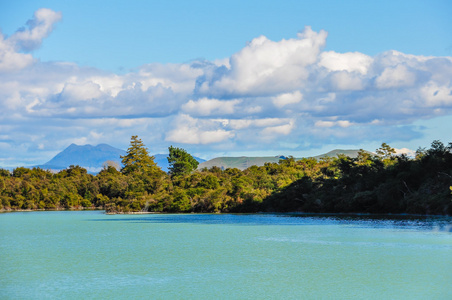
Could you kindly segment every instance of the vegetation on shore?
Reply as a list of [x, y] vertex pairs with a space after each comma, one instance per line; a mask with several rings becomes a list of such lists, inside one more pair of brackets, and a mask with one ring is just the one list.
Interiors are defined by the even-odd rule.
[[132, 136], [130, 147], [122, 158], [123, 167], [119, 171], [113, 166], [107, 166], [95, 176], [78, 166], [72, 166], [55, 174], [39, 168], [16, 168], [11, 172], [0, 168], [0, 210], [104, 209], [110, 213], [146, 211], [151, 212], [257, 212], [261, 211], [282, 212], [294, 211], [332, 213], [399, 213], [452, 215], [452, 142], [445, 146], [441, 141], [433, 141], [430, 149], [418, 149], [414, 159], [404, 155], [396, 156], [394, 150], [384, 142], [374, 155], [362, 150], [355, 159], [341, 155], [334, 158], [305, 158], [297, 161], [292, 157], [282, 159], [277, 163], [267, 163], [262, 167], [252, 166], [242, 171], [236, 168], [223, 170], [217, 167], [208, 169], [196, 170], [198, 163], [184, 149], [169, 147], [169, 172], [165, 173], [157, 166], [138, 136]]

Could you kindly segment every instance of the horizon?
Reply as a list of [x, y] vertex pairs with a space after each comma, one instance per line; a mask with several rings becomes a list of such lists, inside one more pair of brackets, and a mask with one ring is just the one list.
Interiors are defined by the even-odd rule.
[[357, 149], [376, 150], [384, 141], [400, 153], [413, 153], [417, 148], [429, 147], [433, 141], [452, 142], [450, 128], [452, 124], [452, 20], [448, 14], [452, 9], [452, 3], [446, 0], [422, 1], [383, 1], [376, 3], [353, 1], [286, 1], [278, 4], [268, 1], [189, 2], [177, 0], [169, 4], [137, 1], [91, 2], [84, 0], [74, 3], [51, 0], [30, 1], [20, 0], [0, 4], [0, 102], [0, 167], [31, 166], [47, 161], [71, 144], [107, 144], [119, 149], [127, 149], [131, 135], [138, 135], [151, 153], [160, 154], [170, 145], [184, 149], [194, 156], [208, 160], [215, 157], [268, 157], [282, 155], [307, 157], [337, 149]]
[[[296, 157], [290, 154], [283, 154], [260, 156], [219, 156], [208, 158], [200, 157], [193, 155], [192, 156], [203, 160], [206, 162], [214, 159], [221, 158], [239, 158], [243, 157], [258, 158], [265, 158], [282, 157], [280, 156], [287, 157], [293, 157], [296, 159], [300, 159], [305, 158], [322, 156], [332, 152], [339, 151], [356, 151], [363, 150], [372, 153], [376, 155], [375, 152], [367, 149], [343, 149], [336, 148], [320, 153], [318, 153], [315, 155], [303, 157]], [[46, 160], [46, 162], [33, 165], [29, 165], [27, 166], [23, 165], [13, 166], [0, 166], [0, 169], [7, 169], [11, 170], [15, 168], [23, 167], [26, 168], [41, 167], [47, 164], [56, 157], [72, 146], [81, 147], [89, 146], [95, 148], [102, 145], [105, 145], [121, 151], [127, 152], [127, 149], [121, 149], [105, 143], [101, 143], [96, 145], [87, 144], [80, 145], [73, 143], [63, 149], [50, 158]], [[150, 156], [163, 155], [169, 155], [169, 153], [149, 153]], [[396, 153], [397, 156], [403, 153]], [[88, 166], [80, 166], [85, 168]]]

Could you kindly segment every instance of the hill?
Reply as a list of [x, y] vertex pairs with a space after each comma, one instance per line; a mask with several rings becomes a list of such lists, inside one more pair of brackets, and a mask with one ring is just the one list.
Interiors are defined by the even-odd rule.
[[[285, 159], [285, 156], [261, 157], [249, 157], [243, 156], [241, 157], [218, 157], [204, 162], [199, 165], [197, 169], [210, 168], [216, 166], [222, 169], [232, 168], [236, 168], [242, 170], [254, 165], [258, 166], [262, 166], [266, 163], [278, 163], [280, 159]], [[349, 150], [336, 149], [320, 155], [314, 156], [314, 158], [319, 159], [323, 157], [335, 157], [341, 154], [354, 158], [357, 157], [359, 150]], [[300, 160], [302, 158], [295, 158], [296, 160]]]
[[[358, 155], [358, 153], [360, 150], [353, 149], [351, 150], [335, 149], [323, 154], [315, 156], [313, 157], [317, 159], [324, 157], [336, 157], [341, 154], [352, 158], [356, 158]], [[366, 152], [370, 154], [375, 155], [374, 153], [364, 150], [364, 152]]]
[[198, 166], [198, 169], [209, 168], [216, 166], [222, 169], [232, 168], [236, 168], [242, 170], [254, 165], [258, 166], [262, 166], [268, 162], [273, 163], [277, 163], [280, 159], [284, 159], [284, 156], [264, 157], [248, 157], [242, 156], [244, 157], [220, 157], [209, 160], [202, 163]]

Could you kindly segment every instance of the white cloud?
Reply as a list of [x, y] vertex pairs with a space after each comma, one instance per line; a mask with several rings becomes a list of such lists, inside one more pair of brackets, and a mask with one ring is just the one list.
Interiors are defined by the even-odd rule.
[[222, 125], [222, 120], [206, 120], [202, 121], [191, 117], [187, 115], [181, 115], [177, 117], [175, 129], [174, 128], [166, 134], [165, 141], [186, 144], [209, 144], [221, 142], [230, 138], [234, 137], [234, 133], [220, 128]]
[[304, 81], [308, 78], [309, 72], [306, 67], [315, 63], [321, 50], [325, 45], [327, 35], [326, 31], [314, 32], [310, 27], [306, 27], [303, 32], [299, 33], [296, 39], [283, 40], [276, 42], [270, 40], [263, 36], [253, 39], [245, 48], [230, 57], [230, 69], [219, 77], [220, 79], [209, 82], [207, 81], [202, 84], [199, 92], [216, 95], [226, 93], [226, 94], [259, 95], [269, 93], [282, 92], [304, 86]]
[[370, 56], [357, 52], [339, 53], [332, 51], [323, 52], [320, 56], [320, 60], [319, 65], [326, 68], [331, 71], [338, 71], [357, 72], [363, 75], [367, 74], [369, 68], [373, 60]]
[[229, 58], [215, 61], [197, 61], [179, 64], [146, 64], [132, 72], [119, 75], [66, 62], [42, 62], [33, 58], [31, 54], [20, 52], [36, 49], [61, 17], [59, 13], [48, 10], [39, 10], [28, 24], [28, 29], [19, 31], [8, 38], [0, 35], [0, 138], [0, 144], [8, 162], [10, 156], [29, 156], [32, 151], [48, 154], [64, 148], [71, 143], [110, 143], [118, 146], [119, 140], [125, 149], [131, 135], [138, 134], [155, 149], [166, 149], [169, 142], [189, 145], [199, 152], [239, 148], [243, 151], [269, 150], [284, 147], [297, 150], [332, 143], [342, 144], [372, 141], [408, 140], [421, 136], [423, 128], [411, 125], [414, 121], [452, 113], [452, 57], [421, 57], [390, 50], [372, 57], [358, 52], [340, 53], [333, 51], [322, 52], [327, 36], [325, 31], [315, 32], [308, 26], [293, 39], [273, 41], [264, 36], [257, 37]]
[[220, 101], [222, 100], [214, 99], [202, 98], [196, 101], [190, 100], [186, 103], [182, 105], [182, 111], [189, 114], [193, 116], [203, 116], [220, 115], [224, 115], [233, 114], [235, 111], [235, 106], [241, 102], [240, 100]]
[[396, 88], [400, 87], [413, 86], [416, 80], [416, 77], [414, 73], [410, 72], [406, 66], [402, 64], [399, 64], [394, 67], [390, 67], [386, 68], [376, 80], [376, 86], [381, 89], [388, 88]]
[[284, 93], [279, 95], [275, 97], [273, 97], [273, 101], [274, 105], [280, 108], [290, 104], [294, 104], [299, 102], [302, 100], [303, 96], [300, 91], [296, 91], [292, 93]]
[[203, 131], [198, 128], [179, 127], [179, 128], [169, 132], [165, 140], [169, 142], [172, 142], [186, 144], [208, 144], [221, 142], [229, 138], [233, 137], [233, 134], [227, 131], [219, 129], [217, 130], [213, 130]]
[[236, 119], [224, 120], [223, 123], [231, 128], [235, 130], [238, 130], [248, 128], [276, 127], [287, 123], [293, 122], [293, 120], [285, 118], [263, 118], [261, 119]]
[[93, 99], [100, 97], [102, 93], [98, 84], [91, 82], [85, 82], [83, 83], [67, 83], [63, 89], [60, 95], [65, 98], [70, 99], [74, 101], [81, 101]]
[[346, 128], [352, 126], [353, 124], [353, 123], [347, 120], [330, 121], [326, 120], [320, 120], [315, 122], [315, 127], [325, 128], [336, 127]]
[[16, 52], [13, 45], [3, 38], [5, 37], [0, 33], [0, 73], [5, 72], [10, 72], [20, 70], [28, 66], [34, 62], [34, 60], [31, 54], [25, 54]]
[[141, 84], [143, 91], [148, 89], [150, 87], [160, 84], [166, 88], [170, 88], [177, 93], [191, 93], [195, 87], [196, 79], [203, 74], [203, 70], [190, 64], [149, 64], [141, 67], [137, 74], [132, 73], [127, 75], [126, 78], [131, 81], [138, 82]]
[[102, 76], [94, 76], [90, 78], [88, 78], [89, 81], [99, 86], [99, 90], [103, 93], [107, 94], [112, 97], [116, 97], [117, 95], [124, 87], [123, 87], [125, 79], [117, 75], [113, 74], [108, 74], [110, 75]]
[[406, 148], [399, 148], [401, 149], [394, 148], [396, 155], [399, 155], [404, 154], [408, 156], [409, 157], [414, 157], [416, 156], [416, 152], [417, 151], [413, 150]]
[[452, 82], [448, 85], [440, 85], [435, 82], [431, 81], [424, 86], [423, 86], [420, 92], [423, 97], [426, 101], [425, 104], [429, 107], [444, 107], [444, 106], [448, 107], [452, 106]]
[[38, 48], [41, 44], [43, 39], [48, 36], [53, 29], [54, 24], [61, 19], [61, 14], [48, 9], [40, 9], [35, 12], [34, 18], [27, 22], [29, 29], [21, 29], [6, 39], [4, 35], [0, 33], [0, 72], [9, 72], [21, 70], [35, 62], [35, 60], [31, 54], [21, 53], [19, 51], [29, 51]]
[[30, 51], [38, 48], [41, 44], [43, 39], [49, 35], [53, 29], [54, 24], [60, 20], [62, 16], [61, 13], [45, 8], [41, 8], [34, 13], [34, 18], [27, 22], [28, 29], [23, 29], [19, 30], [11, 36], [8, 40], [8, 42], [15, 46], [13, 47], [18, 50]]
[[266, 128], [261, 132], [265, 135], [271, 135], [275, 134], [280, 135], [287, 135], [291, 132], [294, 127], [294, 125], [291, 121], [291, 123], [277, 126], [269, 127]]
[[363, 78], [355, 75], [355, 74], [350, 73], [343, 71], [339, 72], [334, 72], [331, 76], [331, 81], [335, 90], [362, 90], [364, 87]]

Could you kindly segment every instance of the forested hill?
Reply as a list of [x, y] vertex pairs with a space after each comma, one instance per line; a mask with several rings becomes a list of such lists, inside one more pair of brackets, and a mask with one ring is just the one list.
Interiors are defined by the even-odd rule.
[[222, 169], [214, 167], [197, 170], [199, 163], [183, 149], [169, 147], [169, 173], [162, 171], [148, 153], [140, 139], [133, 135], [130, 146], [122, 160], [123, 167], [120, 171], [109, 165], [95, 176], [78, 166], [72, 166], [55, 174], [39, 168], [17, 168], [11, 171], [0, 169], [0, 210], [47, 209], [104, 209], [109, 212], [118, 213], [135, 211], [158, 212], [275, 212], [370, 213], [452, 214], [452, 142], [447, 145], [435, 140], [429, 149], [418, 149], [415, 158], [395, 155], [395, 150], [385, 143], [374, 154], [360, 150], [355, 158], [342, 155], [335, 157], [293, 159], [292, 157], [281, 159], [276, 163], [266, 163], [262, 166], [252, 166], [242, 171], [237, 168]]
[[335, 149], [323, 154], [315, 156], [314, 157], [314, 158], [319, 159], [325, 157], [336, 157], [342, 155], [343, 155], [347, 156], [351, 158], [355, 158], [358, 157], [359, 153], [364, 151], [365, 152], [370, 155], [375, 155], [374, 153], [360, 149], [352, 149], [348, 150], [340, 149]]
[[285, 159], [285, 156], [263, 157], [247, 157], [244, 156], [240, 157], [219, 157], [203, 162], [199, 164], [198, 169], [217, 167], [223, 170], [230, 168], [236, 168], [242, 170], [244, 170], [252, 166], [262, 166], [266, 163], [278, 163], [281, 159]]
[[[214, 167], [218, 167], [224, 170], [228, 168], [236, 168], [242, 170], [244, 170], [252, 166], [263, 166], [267, 163], [278, 163], [281, 159], [285, 159], [288, 157], [281, 155], [277, 156], [263, 157], [249, 157], [245, 156], [237, 157], [219, 157], [203, 162], [199, 164], [198, 169], [209, 168]], [[352, 158], [356, 158], [359, 152], [364, 150], [348, 150], [336, 149], [324, 154], [314, 156], [314, 158], [319, 159], [327, 157], [336, 157], [339, 155], [344, 155]], [[300, 160], [303, 158], [295, 158], [295, 160]], [[363, 151], [372, 154], [371, 152]]]

